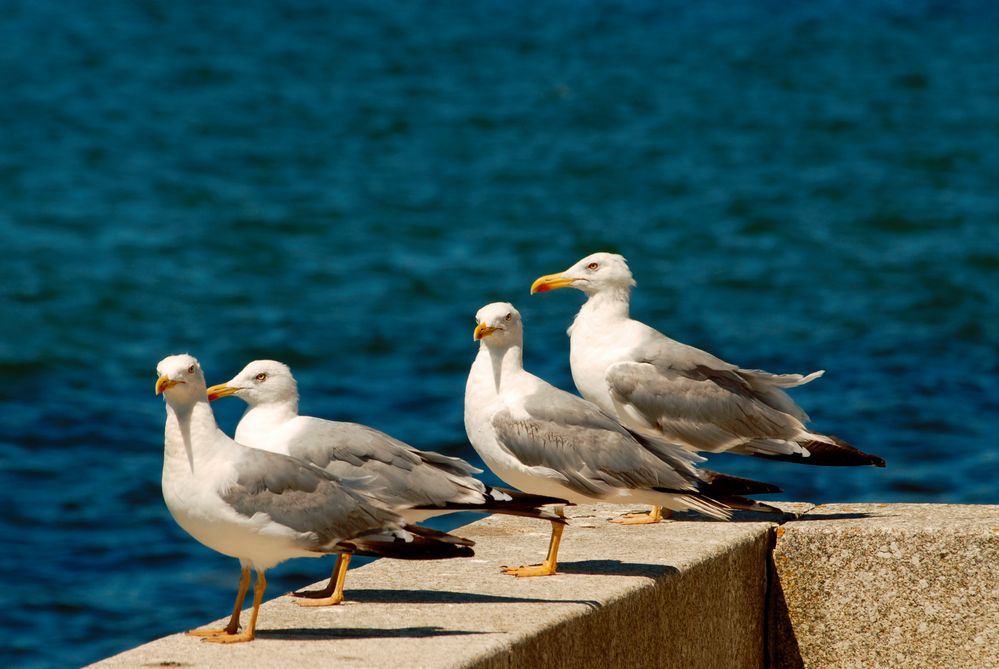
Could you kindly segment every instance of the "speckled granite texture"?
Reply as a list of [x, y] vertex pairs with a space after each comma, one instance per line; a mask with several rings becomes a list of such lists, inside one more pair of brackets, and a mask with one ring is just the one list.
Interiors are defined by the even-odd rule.
[[863, 505], [841, 504], [820, 506], [778, 529], [772, 564], [768, 653], [773, 669], [842, 667], [969, 668], [999, 668], [999, 505]]

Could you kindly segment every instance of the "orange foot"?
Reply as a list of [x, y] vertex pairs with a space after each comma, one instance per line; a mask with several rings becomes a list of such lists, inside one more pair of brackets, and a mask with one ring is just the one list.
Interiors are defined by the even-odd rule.
[[249, 631], [245, 631], [237, 634], [228, 634], [213, 636], [207, 636], [202, 640], [206, 642], [225, 644], [247, 642], [252, 641], [255, 637], [254, 633]]
[[612, 523], [626, 525], [633, 525], [652, 524], [659, 523], [661, 519], [653, 518], [651, 513], [646, 513], [627, 514], [610, 520], [608, 521]]
[[[653, 524], [661, 522], [664, 516], [661, 507], [655, 507], [650, 512], [636, 513], [630, 513], [611, 520], [609, 522], [618, 524], [629, 525]], [[672, 514], [667, 513], [667, 517]]]
[[230, 631], [225, 628], [217, 629], [202, 628], [186, 631], [184, 635], [198, 637], [213, 637], [227, 635], [234, 635], [236, 631]]
[[306, 598], [293, 601], [296, 605], [304, 607], [321, 607], [338, 605], [343, 602], [344, 598], [342, 591], [341, 593], [336, 593], [331, 596], [322, 597], [321, 595], [316, 595], [315, 598], [311, 598], [314, 593], [309, 593], [305, 595], [300, 595], [293, 593], [294, 596], [304, 596]]
[[299, 591], [295, 591], [288, 593], [290, 597], [300, 598], [321, 599], [328, 598], [334, 595], [335, 590], [331, 588], [324, 588], [319, 590]]
[[508, 575], [519, 577], [548, 576], [556, 575], [556, 566], [546, 562], [538, 565], [514, 567], [503, 567], [501, 573]]

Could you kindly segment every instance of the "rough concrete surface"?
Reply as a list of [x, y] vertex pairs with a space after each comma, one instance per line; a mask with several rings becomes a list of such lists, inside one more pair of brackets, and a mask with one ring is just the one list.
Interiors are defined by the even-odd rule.
[[[499, 574], [500, 566], [540, 562], [547, 548], [549, 523], [497, 515], [454, 531], [477, 541], [475, 558], [422, 563], [382, 560], [349, 572], [344, 605], [326, 608], [301, 608], [285, 595], [265, 604], [260, 611], [257, 641], [220, 647], [182, 634], [166, 637], [92, 665], [96, 667], [381, 667], [684, 667], [762, 667], [767, 558], [773, 525], [766, 515], [732, 523], [680, 520], [645, 526], [623, 526], [606, 522], [623, 511], [620, 506], [571, 507], [557, 576], [519, 579]], [[324, 576], [331, 565], [316, 561], [316, 576]], [[231, 603], [219, 602], [219, 614]]]
[[[257, 642], [221, 647], [179, 634], [160, 639], [92, 666], [104, 667], [315, 666], [364, 667], [716, 667], [784, 669], [842, 667], [999, 667], [999, 506], [780, 504], [789, 522], [777, 528], [769, 516], [745, 516], [733, 524], [693, 520], [688, 516], [655, 526], [623, 526], [606, 523], [623, 509], [611, 506], [573, 508], [564, 538], [558, 577], [517, 579], [499, 574], [500, 565], [540, 562], [547, 547], [549, 524], [520, 518], [492, 517], [455, 531], [477, 541], [475, 559], [420, 563], [383, 560], [349, 572], [346, 605], [322, 609], [300, 608], [287, 596], [268, 602], [261, 610]], [[317, 575], [323, 576], [330, 565], [317, 563]]]
[[999, 668], [999, 505], [822, 505], [777, 529], [769, 610], [768, 654], [770, 667], [789, 668], [864, 667]]

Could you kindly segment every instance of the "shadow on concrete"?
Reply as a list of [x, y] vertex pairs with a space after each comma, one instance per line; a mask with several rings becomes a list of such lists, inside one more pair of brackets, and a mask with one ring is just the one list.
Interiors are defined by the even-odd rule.
[[764, 638], [765, 669], [804, 669], [803, 661], [780, 578], [772, 556], [773, 544], [771, 550], [768, 559], [768, 575], [764, 622], [765, 627]]
[[797, 517], [793, 514], [787, 513], [782, 514], [735, 510], [730, 520], [716, 519], [692, 512], [684, 512], [674, 513], [672, 519], [684, 522], [723, 523], [756, 523], [765, 522], [782, 523]]
[[788, 512], [781, 514], [746, 511], [735, 511], [730, 520], [717, 520], [697, 514], [685, 512], [674, 515], [675, 520], [686, 522], [725, 523], [748, 523], [771, 522], [781, 524], [792, 522], [818, 520], [838, 520], [868, 518], [882, 515], [859, 512], [855, 513], [826, 513], [816, 512], [814, 509], [803, 514], [799, 514]]
[[789, 522], [842, 520], [851, 519], [858, 519], [876, 517], [881, 517], [885, 514], [874, 514], [858, 512], [856, 513], [824, 513], [813, 511], [800, 516], [793, 516], [786, 519]]
[[[596, 602], [585, 600], [548, 599], [491, 595], [487, 594], [446, 591], [424, 590], [348, 589], [345, 594], [347, 599], [355, 602], [378, 603], [415, 603], [419, 604], [454, 603], [534, 603], [549, 604], [554, 602], [561, 603], [575, 603], [593, 606]], [[563, 571], [559, 565], [559, 571]]]
[[371, 628], [298, 628], [257, 630], [256, 637], [262, 639], [291, 640], [297, 641], [349, 639], [367, 639], [424, 638], [440, 636], [461, 635], [477, 635], [485, 632], [462, 630], [450, 630], [438, 627], [410, 627], [385, 629]]
[[585, 561], [563, 562], [558, 563], [558, 572], [565, 574], [638, 576], [656, 578], [668, 574], [678, 573], [677, 569], [671, 566], [658, 564], [634, 563], [622, 562], [618, 560], [583, 560]]

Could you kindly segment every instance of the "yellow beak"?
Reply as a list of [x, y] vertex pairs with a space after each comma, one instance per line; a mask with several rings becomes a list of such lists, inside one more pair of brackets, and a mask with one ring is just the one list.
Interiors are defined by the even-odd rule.
[[208, 397], [211, 402], [222, 397], [230, 396], [237, 393], [238, 389], [230, 387], [225, 384], [220, 384], [209, 387], [207, 390]]
[[533, 294], [571, 286], [575, 281], [575, 279], [567, 278], [560, 273], [542, 276], [535, 280], [531, 287], [530, 293]]
[[168, 376], [164, 375], [157, 379], [155, 387], [155, 394], [158, 395], [181, 382], [170, 379]]
[[478, 341], [498, 330], [500, 328], [494, 328], [489, 326], [484, 323], [479, 323], [476, 327], [473, 333], [473, 340]]

